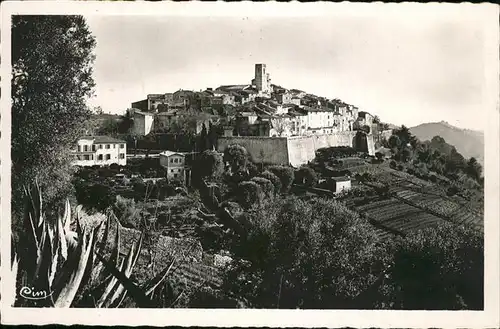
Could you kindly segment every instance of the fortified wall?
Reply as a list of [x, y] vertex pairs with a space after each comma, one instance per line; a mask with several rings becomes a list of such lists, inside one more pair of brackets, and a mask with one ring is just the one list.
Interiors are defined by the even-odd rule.
[[[243, 146], [250, 154], [254, 162], [258, 163], [279, 164], [287, 165], [290, 164], [295, 167], [305, 164], [315, 158], [315, 150], [326, 147], [345, 146], [355, 147], [355, 140], [356, 132], [349, 131], [336, 133], [308, 136], [278, 137], [265, 137], [243, 136], [219, 137], [217, 150], [222, 153], [228, 145], [235, 144]], [[367, 135], [368, 154], [374, 155], [374, 144], [372, 135]]]
[[229, 137], [219, 137], [217, 144], [217, 150], [222, 153], [228, 145], [237, 144], [243, 146], [250, 154], [254, 162], [258, 163], [262, 162], [272, 164], [289, 164], [288, 156], [287, 141], [287, 137], [267, 137], [245, 136], [233, 136]]

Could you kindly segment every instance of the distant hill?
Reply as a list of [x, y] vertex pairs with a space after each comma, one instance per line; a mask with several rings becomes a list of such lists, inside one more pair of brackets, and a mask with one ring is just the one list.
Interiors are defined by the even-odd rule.
[[411, 133], [423, 141], [426, 140], [430, 140], [435, 136], [440, 136], [449, 144], [453, 145], [457, 150], [460, 153], [466, 158], [474, 157], [482, 164], [484, 164], [484, 133], [479, 131], [459, 128], [451, 125], [446, 122], [443, 121], [439, 122], [422, 124], [415, 127], [409, 128]]

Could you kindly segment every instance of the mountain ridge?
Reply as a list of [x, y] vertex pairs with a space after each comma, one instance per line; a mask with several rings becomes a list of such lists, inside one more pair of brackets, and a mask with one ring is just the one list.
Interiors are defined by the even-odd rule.
[[441, 121], [439, 122], [433, 122], [425, 123], [409, 128], [411, 133], [421, 140], [423, 141], [430, 140], [435, 136], [440, 136], [449, 144], [453, 145], [457, 150], [460, 153], [466, 158], [475, 157], [482, 165], [484, 162], [484, 132], [470, 129], [466, 129], [454, 126], [445, 121]]

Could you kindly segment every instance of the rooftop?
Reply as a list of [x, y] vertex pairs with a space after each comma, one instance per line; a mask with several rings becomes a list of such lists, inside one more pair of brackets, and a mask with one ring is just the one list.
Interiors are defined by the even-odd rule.
[[111, 144], [122, 143], [126, 143], [126, 141], [114, 138], [107, 136], [83, 136], [85, 137], [81, 137], [80, 140], [92, 140], [94, 144]]
[[343, 176], [339, 177], [331, 177], [332, 180], [336, 182], [344, 182], [351, 181], [351, 178], [346, 176]]
[[168, 157], [174, 155], [180, 155], [184, 156], [185, 154], [181, 152], [177, 152], [166, 150], [168, 151], [164, 151], [159, 154], [162, 155], [163, 155]]

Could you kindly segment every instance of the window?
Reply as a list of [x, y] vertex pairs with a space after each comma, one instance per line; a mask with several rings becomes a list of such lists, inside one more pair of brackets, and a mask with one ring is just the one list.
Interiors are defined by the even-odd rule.
[[110, 145], [108, 144], [106, 144], [105, 148], [108, 149], [110, 149]]
[[88, 150], [88, 145], [84, 145], [84, 152], [87, 152]]
[[103, 160], [103, 155], [101, 154], [99, 154], [97, 159], [101, 161]]
[[102, 149], [102, 144], [99, 144], [99, 149]]
[[113, 144], [113, 149], [117, 148], [116, 147], [116, 144]]
[[174, 169], [171, 169], [170, 172], [173, 173], [174, 171]]
[[77, 149], [78, 147], [78, 152], [81, 152], [81, 145], [78, 145]]
[[174, 178], [177, 178], [178, 176], [178, 174], [174, 174]]
[[110, 160], [111, 159], [111, 155], [110, 154], [106, 154], [106, 156], [105, 154], [106, 160]]
[[120, 159], [124, 159], [125, 158], [125, 154], [124, 153], [120, 153], [119, 156]]
[[125, 146], [125, 144], [120, 144], [120, 148], [123, 149]]
[[92, 151], [96, 151], [96, 145], [92, 145]]
[[174, 161], [174, 159], [170, 159], [170, 163], [173, 163]]
[[90, 155], [84, 155], [84, 160], [90, 160]]

